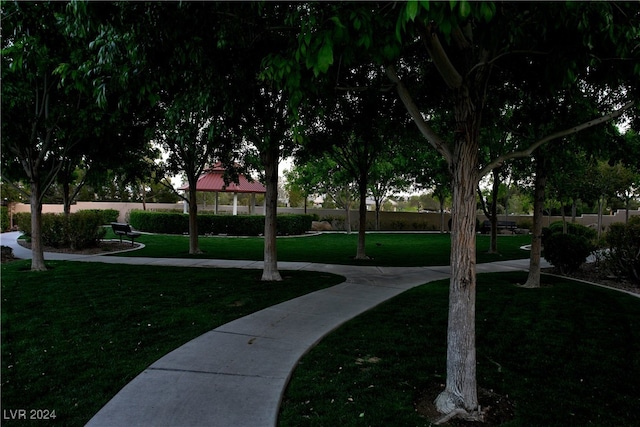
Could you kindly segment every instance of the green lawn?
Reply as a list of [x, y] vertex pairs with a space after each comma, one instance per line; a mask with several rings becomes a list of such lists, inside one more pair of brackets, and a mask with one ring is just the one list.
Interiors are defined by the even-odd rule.
[[[350, 235], [336, 233], [294, 237], [277, 238], [278, 261], [298, 261], [333, 264], [348, 264], [394, 266], [429, 266], [449, 264], [451, 243], [449, 234], [387, 233], [376, 233], [366, 234], [366, 254], [373, 259], [365, 261], [354, 261], [357, 243], [357, 232]], [[188, 237], [171, 235], [143, 235], [137, 240], [146, 245], [144, 249], [126, 253], [118, 256], [165, 257], [183, 257], [263, 260], [263, 238], [241, 237], [201, 237], [199, 242], [204, 255], [188, 255]], [[500, 254], [487, 254], [489, 246], [489, 236], [477, 235], [477, 262], [482, 263], [513, 259], [527, 258], [529, 253], [520, 249], [522, 245], [530, 244], [531, 236], [499, 236], [498, 247]]]
[[[285, 271], [283, 283], [266, 284], [259, 281], [260, 271], [136, 266], [63, 262], [49, 262], [49, 272], [28, 272], [29, 260], [2, 265], [2, 409], [55, 409], [57, 425], [83, 425], [94, 413], [139, 372], [172, 349], [221, 324], [293, 297], [341, 282], [341, 277], [326, 274]], [[479, 385], [514, 400], [516, 417], [508, 426], [590, 425], [615, 426], [637, 424], [636, 408], [640, 406], [640, 300], [626, 295], [562, 279], [546, 278], [547, 286], [535, 291], [512, 286], [525, 279], [523, 273], [479, 275], [477, 327]], [[348, 323], [320, 343], [303, 360], [295, 372], [282, 407], [280, 425], [345, 426], [372, 425], [428, 425], [427, 421], [416, 414], [414, 404], [427, 390], [444, 382], [448, 281], [415, 288]], [[380, 265], [448, 265], [450, 240], [447, 234], [368, 234], [369, 253]], [[350, 263], [357, 235], [332, 234], [279, 240], [279, 260]], [[262, 238], [201, 238], [206, 258], [262, 259]], [[147, 235], [140, 238], [148, 247], [128, 255], [186, 257], [187, 237]], [[478, 236], [478, 262], [527, 257], [519, 247], [529, 242], [529, 236], [502, 236], [499, 242], [500, 256], [485, 254], [489, 237]]]
[[[178, 346], [224, 323], [297, 296], [342, 282], [343, 278], [336, 275], [294, 271], [283, 272], [284, 282], [266, 284], [259, 281], [261, 271], [222, 269], [195, 269], [68, 262], [48, 262], [48, 272], [28, 272], [29, 260], [2, 265], [2, 387], [2, 409], [47, 409], [56, 411], [56, 425], [82, 426], [120, 389], [151, 363]], [[24, 421], [12, 423], [4, 419], [2, 425], [30, 425]]]
[[[640, 404], [640, 300], [625, 294], [556, 278], [544, 278], [545, 287], [536, 290], [522, 289], [512, 285], [524, 281], [526, 273], [479, 275], [477, 310], [477, 353], [479, 386], [506, 396], [515, 403], [515, 418], [505, 426], [637, 426]], [[416, 413], [414, 403], [421, 398], [435, 399], [437, 393], [432, 389], [445, 382], [445, 370], [448, 281], [423, 286], [407, 292], [351, 321], [327, 337], [303, 359], [294, 373], [281, 409], [279, 426], [311, 426], [426, 426], [430, 423]]]

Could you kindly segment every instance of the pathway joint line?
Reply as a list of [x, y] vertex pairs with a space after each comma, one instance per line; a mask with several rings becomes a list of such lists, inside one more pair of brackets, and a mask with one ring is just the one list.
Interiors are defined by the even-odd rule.
[[285, 377], [273, 376], [255, 375], [241, 374], [229, 373], [212, 371], [192, 370], [188, 369], [168, 368], [164, 368], [150, 367], [145, 370], [148, 371], [157, 371], [170, 372], [187, 373], [202, 374], [216, 376], [246, 377], [247, 378], [271, 379], [280, 380], [285, 379]]

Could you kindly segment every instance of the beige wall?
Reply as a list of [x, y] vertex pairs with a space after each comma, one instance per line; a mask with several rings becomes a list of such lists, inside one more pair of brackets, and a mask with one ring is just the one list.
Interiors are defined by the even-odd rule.
[[[440, 230], [440, 213], [388, 212], [381, 212], [381, 230]], [[125, 222], [128, 218], [128, 213], [132, 210], [143, 210], [143, 203], [107, 202], [78, 202], [71, 207], [72, 212], [89, 209], [114, 209], [120, 211], [118, 221]], [[334, 224], [339, 226], [344, 222], [345, 214], [344, 210], [322, 209], [308, 209], [307, 213], [317, 215], [321, 219], [333, 220]], [[147, 210], [170, 209], [182, 211], [184, 206], [182, 203], [146, 203]], [[603, 226], [608, 227], [612, 222], [625, 222], [625, 210], [619, 210], [614, 215], [603, 215]], [[579, 216], [575, 221], [586, 226], [597, 224], [597, 214]], [[43, 213], [63, 213], [63, 205], [45, 204], [43, 208]], [[516, 215], [507, 218], [519, 224], [525, 222], [532, 223], [532, 216]], [[295, 213], [300, 214], [305, 211], [301, 208], [278, 208], [278, 213]], [[375, 221], [375, 212], [367, 211], [367, 218], [368, 228], [373, 229]], [[350, 214], [352, 229], [357, 229], [358, 211], [351, 210]], [[14, 212], [30, 212], [30, 204], [16, 204]], [[226, 214], [231, 214], [232, 206], [219, 206], [219, 213]], [[558, 216], [544, 218], [544, 226], [563, 218]], [[248, 214], [248, 206], [238, 206], [238, 214]], [[256, 206], [255, 214], [264, 215], [264, 206]], [[199, 205], [199, 210], [212, 211], [213, 207], [209, 206], [205, 208]], [[451, 215], [445, 214], [444, 223], [447, 231], [447, 222]], [[640, 210], [630, 211], [629, 215], [640, 215]], [[486, 219], [482, 214], [477, 217], [481, 221]], [[500, 220], [506, 219], [500, 216]], [[570, 216], [566, 220], [571, 221]]]

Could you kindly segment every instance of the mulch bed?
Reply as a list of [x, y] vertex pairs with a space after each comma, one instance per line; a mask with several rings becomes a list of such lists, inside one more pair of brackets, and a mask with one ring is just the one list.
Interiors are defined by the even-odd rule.
[[[132, 246], [130, 242], [108, 241], [100, 241], [97, 247], [86, 248], [82, 250], [73, 250], [70, 248], [57, 248], [45, 246], [43, 251], [47, 252], [66, 253], [88, 255], [93, 255], [106, 254], [130, 249], [139, 247], [140, 245], [136, 243]], [[8, 246], [2, 246], [1, 257], [1, 262], [4, 263], [19, 260], [13, 255], [13, 251]], [[31, 243], [21, 240], [17, 242], [22, 246], [28, 249], [31, 249]]]
[[599, 284], [600, 285], [609, 287], [637, 294], [640, 294], [640, 286], [624, 278], [614, 277], [608, 276], [607, 271], [599, 267], [598, 263], [585, 263], [576, 271], [571, 273], [561, 274], [557, 268], [550, 268], [542, 269], [542, 273], [548, 273]]

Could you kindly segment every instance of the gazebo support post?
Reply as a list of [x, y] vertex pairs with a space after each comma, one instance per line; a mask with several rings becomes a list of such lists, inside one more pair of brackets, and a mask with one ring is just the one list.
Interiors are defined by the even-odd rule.
[[237, 209], [238, 197], [237, 193], [234, 192], [233, 195], [233, 215], [236, 216], [237, 216]]

